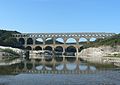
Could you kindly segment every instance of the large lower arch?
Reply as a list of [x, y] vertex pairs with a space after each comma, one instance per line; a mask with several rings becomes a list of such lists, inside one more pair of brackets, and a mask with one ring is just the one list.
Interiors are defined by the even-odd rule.
[[47, 46], [43, 49], [46, 50], [52, 51], [54, 49], [50, 46]]
[[36, 45], [35, 50], [42, 50], [42, 47], [38, 46], [37, 47]]
[[20, 45], [24, 45], [25, 43], [25, 42], [24, 38], [19, 38], [19, 43]]
[[33, 44], [33, 39], [32, 38], [28, 38], [27, 40], [27, 44]]
[[77, 51], [77, 50], [74, 46], [70, 46], [66, 48], [65, 51], [65, 55], [71, 56], [75, 56], [75, 54]]
[[30, 46], [28, 46], [24, 49], [28, 50], [32, 50], [32, 47]]
[[69, 46], [64, 50], [67, 52], [77, 52], [77, 49], [73, 46]]
[[63, 47], [61, 46], [57, 46], [54, 50], [57, 52], [63, 52]]

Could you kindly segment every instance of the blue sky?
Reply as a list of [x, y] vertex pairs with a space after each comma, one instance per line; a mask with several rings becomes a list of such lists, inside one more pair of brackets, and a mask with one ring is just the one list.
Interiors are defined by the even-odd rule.
[[120, 33], [120, 0], [0, 0], [0, 29], [4, 29], [15, 30], [22, 32], [111, 32]]

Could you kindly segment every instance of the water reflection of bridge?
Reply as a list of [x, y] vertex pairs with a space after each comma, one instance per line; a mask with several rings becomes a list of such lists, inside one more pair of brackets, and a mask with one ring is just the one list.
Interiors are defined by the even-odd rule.
[[54, 58], [50, 61], [45, 61], [47, 60], [43, 59], [40, 61], [33, 60], [29, 61], [26, 61], [26, 60], [22, 62], [22, 67], [21, 67], [18, 65], [16, 69], [16, 72], [24, 72], [31, 73], [35, 73], [48, 74], [46, 73], [51, 74], [64, 74], [71, 73], [69, 74], [74, 73], [78, 74], [81, 73], [94, 73], [96, 69], [94, 66], [90, 66], [82, 63], [81, 62], [80, 60], [68, 61], [66, 59], [63, 61], [58, 61], [60, 62], [56, 61]]

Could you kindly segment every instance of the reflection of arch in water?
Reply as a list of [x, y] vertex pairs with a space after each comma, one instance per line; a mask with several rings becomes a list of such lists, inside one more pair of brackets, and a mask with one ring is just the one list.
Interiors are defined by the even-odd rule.
[[75, 70], [77, 66], [75, 63], [69, 63], [71, 64], [66, 64], [67, 70]]
[[55, 67], [57, 68], [55, 69], [59, 70], [63, 70], [64, 66], [65, 65], [61, 64]]
[[35, 44], [43, 44], [43, 39], [42, 38], [38, 38], [35, 40]]
[[25, 66], [24, 63], [23, 64], [22, 62], [18, 64], [18, 69], [22, 70], [24, 67]]
[[24, 49], [28, 50], [32, 50], [32, 47], [30, 46], [28, 46]]
[[32, 45], [33, 43], [33, 39], [32, 38], [28, 38], [27, 40], [27, 44]]
[[45, 69], [48, 70], [52, 70], [52, 67], [45, 65]]
[[81, 65], [79, 66], [80, 70], [87, 70], [88, 66], [86, 65]]
[[77, 58], [75, 57], [77, 56], [73, 56], [71, 57], [65, 57], [65, 59], [66, 61], [71, 63], [75, 62]]
[[40, 65], [36, 67], [36, 70], [42, 70], [43, 69], [43, 65]]
[[25, 42], [24, 38], [19, 38], [19, 41], [20, 45], [24, 45], [25, 43]]
[[95, 71], [96, 69], [96, 67], [94, 66], [90, 66], [90, 70]]
[[63, 61], [63, 57], [60, 56], [62, 55], [55, 55], [55, 58], [54, 58], [56, 62], [62, 62]]
[[[45, 61], [48, 62], [52, 62], [52, 58], [46, 58]], [[51, 57], [52, 57], [52, 56], [51, 55]]]
[[35, 50], [42, 50], [42, 47], [38, 46], [37, 47], [36, 45]]
[[77, 43], [76, 39], [72, 38], [68, 38], [65, 43], [68, 44], [76, 44]]
[[28, 70], [32, 69], [33, 68], [33, 64], [31, 63], [27, 63], [26, 66]]
[[57, 38], [56, 40], [56, 44], [64, 44], [64, 42], [63, 38]]

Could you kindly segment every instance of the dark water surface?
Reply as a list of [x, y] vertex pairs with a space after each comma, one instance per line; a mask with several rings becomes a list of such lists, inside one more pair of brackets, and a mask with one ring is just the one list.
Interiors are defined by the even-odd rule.
[[21, 74], [13, 76], [0, 76], [0, 85], [120, 85], [120, 71], [114, 71], [110, 70], [112, 71], [100, 71], [96, 73], [92, 74]]

